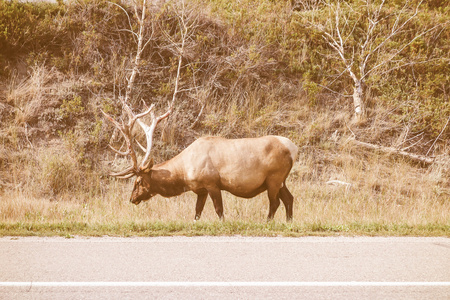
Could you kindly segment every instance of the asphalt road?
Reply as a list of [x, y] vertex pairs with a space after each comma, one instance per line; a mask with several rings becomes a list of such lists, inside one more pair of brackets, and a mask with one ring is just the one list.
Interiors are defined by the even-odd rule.
[[23, 238], [5, 237], [0, 239], [0, 299], [278, 299], [450, 299], [450, 238], [319, 237], [289, 238], [202, 237], [122, 238]]

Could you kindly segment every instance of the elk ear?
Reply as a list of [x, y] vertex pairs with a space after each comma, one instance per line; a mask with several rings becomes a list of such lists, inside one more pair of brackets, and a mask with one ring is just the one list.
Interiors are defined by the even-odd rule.
[[154, 161], [152, 157], [147, 163], [147, 164], [142, 167], [141, 166], [141, 171], [145, 173], [148, 173], [150, 171], [154, 164]]

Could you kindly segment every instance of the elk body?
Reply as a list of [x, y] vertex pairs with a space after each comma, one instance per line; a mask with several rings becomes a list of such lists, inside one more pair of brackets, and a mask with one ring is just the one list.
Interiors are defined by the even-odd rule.
[[[297, 148], [289, 139], [279, 136], [266, 136], [257, 138], [229, 139], [218, 137], [204, 137], [198, 139], [176, 156], [165, 162], [153, 166], [153, 160], [149, 159], [153, 132], [158, 122], [170, 114], [170, 110], [165, 114], [157, 118], [152, 115], [152, 125], [148, 126], [138, 119], [152, 111], [153, 105], [144, 113], [135, 116], [129, 107], [123, 103], [130, 120], [127, 124], [120, 124], [105, 113], [106, 118], [113, 122], [123, 135], [127, 144], [128, 151], [123, 152], [113, 149], [123, 155], [129, 155], [133, 163], [131, 167], [119, 173], [110, 174], [119, 177], [126, 178], [137, 175], [130, 201], [135, 204], [148, 200], [156, 194], [166, 197], [176, 196], [188, 191], [196, 192], [197, 196], [195, 219], [199, 219], [203, 210], [208, 194], [211, 198], [217, 214], [222, 220], [223, 216], [223, 205], [221, 191], [223, 190], [239, 197], [251, 198], [266, 190], [269, 200], [269, 209], [268, 220], [272, 219], [280, 204], [280, 200], [284, 203], [287, 221], [292, 219], [293, 203], [293, 197], [286, 185], [286, 179], [297, 157]], [[130, 134], [133, 125], [136, 121], [146, 133], [147, 141], [147, 147], [145, 156], [139, 167], [132, 144], [133, 139]]]
[[270, 206], [268, 218], [272, 219], [281, 201], [285, 204], [287, 220], [292, 219], [293, 197], [286, 186], [285, 181], [297, 156], [297, 148], [289, 139], [279, 136], [267, 136], [258, 138], [234, 139], [226, 139], [218, 137], [207, 137], [198, 139], [178, 155], [168, 161], [155, 165], [150, 164], [138, 172], [130, 202], [137, 204], [157, 194], [167, 197], [177, 196], [187, 191], [192, 191], [197, 194], [197, 198], [195, 219], [199, 220], [208, 195], [212, 198], [217, 215], [221, 218], [223, 217], [223, 207], [221, 191], [224, 190], [238, 197], [251, 198], [267, 190]]

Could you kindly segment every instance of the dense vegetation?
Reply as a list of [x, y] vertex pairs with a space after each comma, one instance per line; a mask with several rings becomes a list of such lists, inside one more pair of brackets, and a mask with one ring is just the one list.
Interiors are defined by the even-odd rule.
[[[253, 0], [233, 1], [211, 0], [189, 0], [185, 16], [190, 30], [183, 58], [180, 87], [174, 113], [158, 129], [152, 154], [157, 162], [172, 157], [202, 135], [219, 135], [231, 138], [276, 134], [290, 137], [299, 147], [302, 154], [291, 175], [297, 201], [311, 204], [302, 207], [307, 224], [322, 224], [329, 220], [331, 229], [346, 224], [397, 224], [435, 228], [448, 234], [450, 186], [448, 154], [450, 150], [450, 8], [442, 1], [389, 1], [378, 11], [379, 25], [371, 33], [371, 50], [360, 51], [371, 25], [365, 17], [380, 7], [381, 1], [324, 1], [298, 0], [289, 1]], [[106, 176], [111, 170], [123, 168], [128, 161], [115, 157], [107, 146], [113, 134], [113, 128], [103, 120], [101, 109], [119, 118], [122, 113], [118, 97], [124, 95], [136, 48], [136, 41], [130, 31], [138, 28], [133, 9], [120, 1], [87, 0], [34, 3], [0, 0], [0, 193], [1, 201], [0, 222], [73, 222], [107, 222], [103, 214], [119, 221], [123, 214], [126, 222], [140, 222], [139, 217], [131, 217], [139, 208], [118, 215], [118, 210], [128, 209], [121, 204], [99, 205], [97, 201], [115, 203], [128, 198], [127, 182], [118, 182]], [[137, 112], [153, 103], [162, 111], [172, 96], [177, 64], [177, 46], [180, 40], [178, 7], [175, 2], [152, 1], [145, 34], [149, 42], [143, 54], [131, 104]], [[352, 96], [354, 84], [348, 70], [362, 77], [360, 66], [368, 52], [375, 49], [366, 64], [375, 70], [364, 80], [364, 118], [355, 121]], [[432, 158], [438, 158], [438, 162], [423, 164], [404, 156], [389, 156], [351, 144], [354, 139]], [[349, 68], [326, 39], [326, 32], [334, 34], [339, 26], [344, 37], [346, 59], [353, 62]], [[351, 184], [351, 190], [337, 190], [324, 184], [332, 178]], [[401, 31], [383, 44], [397, 24], [405, 24]], [[349, 213], [335, 219], [329, 215], [342, 209]], [[331, 198], [337, 199], [331, 212], [326, 212]], [[174, 210], [172, 206], [159, 203], [157, 207], [164, 210]], [[242, 219], [242, 212], [235, 208], [236, 219]], [[258, 199], [265, 214], [266, 200]], [[399, 207], [405, 208], [401, 213], [391, 215]], [[337, 8], [341, 22], [335, 22]], [[153, 218], [165, 219], [158, 212]], [[192, 217], [184, 210], [184, 217]]]

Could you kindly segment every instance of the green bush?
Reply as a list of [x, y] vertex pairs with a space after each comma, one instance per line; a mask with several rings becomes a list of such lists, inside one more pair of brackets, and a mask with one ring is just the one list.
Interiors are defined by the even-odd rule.
[[60, 47], [52, 47], [63, 42], [60, 25], [53, 21], [64, 13], [64, 8], [60, 5], [48, 2], [39, 2], [33, 3], [14, 0], [0, 0], [0, 68], [1, 74], [7, 74], [11, 67], [7, 66], [7, 62], [18, 58], [22, 55], [29, 53], [44, 53], [48, 51], [56, 50]]
[[65, 192], [69, 191], [75, 187], [79, 188], [79, 179], [74, 172], [76, 172], [76, 163], [71, 159], [58, 153], [49, 153], [41, 158], [41, 165], [42, 171], [40, 175], [42, 185], [44, 192], [48, 194], [55, 195]]

